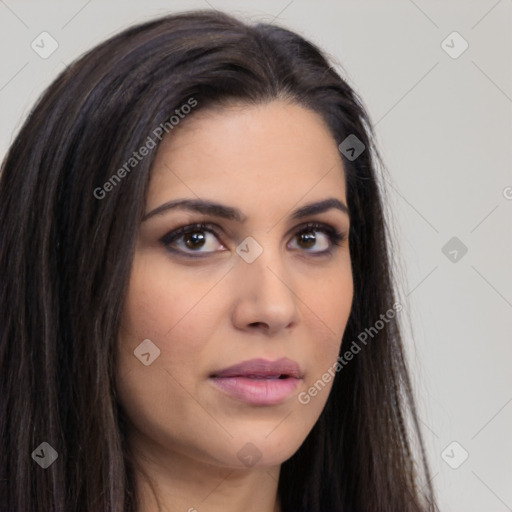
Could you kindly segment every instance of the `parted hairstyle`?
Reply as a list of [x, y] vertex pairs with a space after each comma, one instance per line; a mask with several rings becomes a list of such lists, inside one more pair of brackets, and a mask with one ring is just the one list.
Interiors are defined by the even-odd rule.
[[[157, 127], [171, 129], [170, 117], [192, 98], [197, 102], [188, 117], [199, 111], [236, 102], [254, 106], [282, 98], [321, 115], [337, 144], [354, 134], [367, 148], [355, 160], [340, 153], [344, 166], [350, 220], [349, 242], [355, 294], [340, 353], [396, 302], [396, 285], [390, 252], [393, 244], [378, 176], [380, 157], [375, 146], [373, 128], [360, 98], [329, 62], [328, 55], [296, 33], [267, 23], [250, 23], [217, 11], [191, 11], [167, 16], [125, 29], [83, 55], [59, 75], [40, 97], [12, 143], [2, 164], [0, 179], [0, 511], [56, 511], [135, 512], [137, 500], [133, 458], [125, 441], [127, 420], [116, 393], [116, 340], [155, 150], [131, 167], [125, 165], [150, 137], [157, 142]], [[421, 512], [437, 510], [402, 345], [400, 323], [395, 316], [336, 377], [325, 407], [314, 427], [294, 455], [282, 464], [277, 492], [283, 512]], [[44, 441], [58, 452], [58, 460], [43, 470], [30, 455]]]

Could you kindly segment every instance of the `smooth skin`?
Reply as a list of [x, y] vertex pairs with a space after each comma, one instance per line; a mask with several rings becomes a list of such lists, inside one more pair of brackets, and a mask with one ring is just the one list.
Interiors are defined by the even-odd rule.
[[[336, 208], [293, 220], [290, 215], [303, 205], [331, 198], [347, 203], [343, 165], [336, 142], [319, 115], [293, 103], [277, 100], [259, 106], [238, 104], [196, 112], [180, 124], [160, 144], [151, 174], [146, 203], [146, 215], [172, 199], [205, 199], [239, 209], [247, 219], [242, 222], [180, 209], [169, 209], [143, 220], [140, 227], [118, 342], [118, 396], [130, 422], [128, 438], [138, 464], [136, 475], [140, 511], [151, 512], [159, 510], [145, 473], [164, 512], [281, 512], [276, 494], [281, 464], [296, 452], [318, 419], [330, 392], [332, 380], [305, 405], [298, 400], [336, 361], [352, 304], [353, 286], [348, 237], [336, 246], [325, 232], [314, 228], [301, 235], [307, 222], [323, 223], [348, 236], [350, 221], [348, 214]], [[252, 358], [275, 360], [285, 356], [299, 363], [304, 376], [296, 390], [278, 405], [250, 405], [219, 390], [209, 377], [213, 372]], [[160, 239], [177, 228], [201, 222], [213, 224], [217, 233], [205, 230], [182, 236], [166, 247]], [[252, 263], [247, 263], [235, 250], [249, 236], [264, 250]], [[133, 353], [148, 338], [161, 352], [147, 367]], [[238, 456], [248, 450], [247, 443], [254, 445], [257, 462], [249, 466]]]

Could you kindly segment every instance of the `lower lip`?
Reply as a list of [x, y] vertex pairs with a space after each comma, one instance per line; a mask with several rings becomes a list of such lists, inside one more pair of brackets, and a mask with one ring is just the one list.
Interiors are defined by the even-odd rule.
[[231, 396], [252, 405], [275, 405], [285, 400], [298, 386], [300, 379], [291, 377], [284, 379], [260, 379], [241, 377], [216, 377], [211, 379], [218, 387]]

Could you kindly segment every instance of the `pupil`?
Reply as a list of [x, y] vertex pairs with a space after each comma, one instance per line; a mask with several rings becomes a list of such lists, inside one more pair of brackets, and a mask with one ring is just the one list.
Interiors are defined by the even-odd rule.
[[301, 236], [301, 241], [306, 243], [302, 244], [309, 248], [315, 244], [316, 239], [315, 235], [310, 232], [311, 233], [303, 233]]
[[[185, 244], [186, 244], [188, 248], [194, 249], [195, 248], [200, 247], [202, 241], [203, 243], [204, 241], [204, 236], [200, 231], [196, 231], [186, 235]], [[192, 240], [192, 243], [189, 242]]]

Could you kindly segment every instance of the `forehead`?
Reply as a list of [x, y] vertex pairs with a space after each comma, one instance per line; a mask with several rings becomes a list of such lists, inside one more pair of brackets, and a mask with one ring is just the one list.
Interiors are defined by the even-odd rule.
[[296, 104], [276, 101], [260, 105], [238, 105], [197, 112], [167, 135], [159, 146], [151, 174], [146, 210], [150, 210], [171, 199], [178, 197], [193, 197], [223, 199], [227, 203], [235, 205], [245, 211], [244, 205], [268, 207], [276, 203], [290, 206], [299, 202], [321, 199], [328, 194], [345, 200], [345, 182], [343, 165], [336, 142], [324, 121], [319, 115]]

